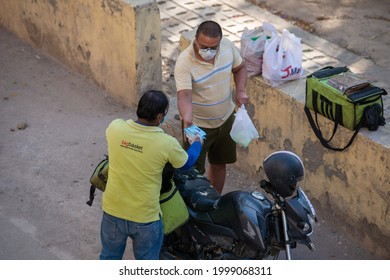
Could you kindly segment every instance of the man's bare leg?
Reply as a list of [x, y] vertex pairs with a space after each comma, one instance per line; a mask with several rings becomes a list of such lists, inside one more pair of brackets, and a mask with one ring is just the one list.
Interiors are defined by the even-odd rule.
[[212, 186], [221, 194], [224, 186], [226, 174], [226, 164], [209, 164], [208, 173], [208, 178], [210, 181]]

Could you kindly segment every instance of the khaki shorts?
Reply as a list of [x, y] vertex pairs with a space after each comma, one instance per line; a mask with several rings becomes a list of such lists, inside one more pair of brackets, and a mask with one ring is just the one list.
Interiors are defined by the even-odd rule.
[[[214, 164], [228, 164], [236, 162], [237, 159], [236, 154], [236, 143], [232, 139], [230, 135], [231, 128], [234, 121], [234, 112], [228, 119], [227, 119], [223, 125], [217, 128], [200, 128], [206, 132], [206, 138], [203, 145], [202, 150], [198, 159], [195, 164], [195, 168], [203, 174], [205, 171], [205, 160], [207, 155], [209, 163]], [[189, 145], [188, 140], [183, 147], [188, 150]]]

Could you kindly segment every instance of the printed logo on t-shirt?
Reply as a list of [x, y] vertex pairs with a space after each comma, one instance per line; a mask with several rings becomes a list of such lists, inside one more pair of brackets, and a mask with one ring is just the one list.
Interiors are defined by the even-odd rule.
[[120, 146], [124, 148], [134, 150], [134, 151], [142, 153], [143, 148], [144, 147], [137, 144], [134, 144], [126, 140], [122, 140], [122, 142]]

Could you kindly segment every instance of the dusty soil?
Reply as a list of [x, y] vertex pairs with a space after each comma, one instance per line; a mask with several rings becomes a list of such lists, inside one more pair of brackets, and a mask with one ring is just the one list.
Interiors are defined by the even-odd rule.
[[[103, 156], [106, 150], [104, 131], [111, 120], [118, 118], [129, 118], [135, 115], [133, 110], [115, 102], [100, 88], [86, 78], [79, 75], [38, 50], [30, 47], [5, 30], [0, 28], [0, 184], [0, 259], [96, 259], [100, 252], [99, 229], [101, 214], [99, 194], [91, 208], [84, 204], [88, 198], [89, 178], [94, 166]], [[388, 68], [389, 62], [387, 51], [389, 44], [389, 2], [383, 0], [370, 4], [365, 1], [337, 1], [302, 1], [298, 8], [288, 6], [291, 1], [274, 0], [270, 1], [257, 1], [261, 5], [287, 19], [299, 22], [320, 36], [373, 60], [379, 65]], [[344, 233], [325, 213], [319, 212], [320, 220], [314, 238], [318, 250], [312, 253], [304, 248], [299, 248], [292, 254], [295, 259], [376, 259], [373, 255], [356, 242], [351, 235]], [[231, 167], [229, 167], [225, 192], [237, 188], [258, 189], [258, 179], [250, 178]], [[175, 95], [172, 73], [172, 61], [164, 57], [164, 88], [174, 99]], [[178, 125], [172, 110], [169, 121], [172, 126]]]

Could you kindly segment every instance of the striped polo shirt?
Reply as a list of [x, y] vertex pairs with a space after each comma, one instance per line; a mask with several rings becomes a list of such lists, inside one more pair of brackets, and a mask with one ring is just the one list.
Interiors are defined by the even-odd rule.
[[177, 60], [174, 73], [177, 91], [184, 90], [192, 90], [193, 123], [201, 127], [208, 128], [215, 128], [221, 126], [233, 112], [236, 104], [233, 102], [231, 88], [232, 68], [238, 67], [243, 61], [238, 50], [232, 42], [225, 38], [222, 38], [221, 43], [213, 64], [208, 63], [198, 60], [195, 55], [193, 46], [194, 42], [180, 54]]

